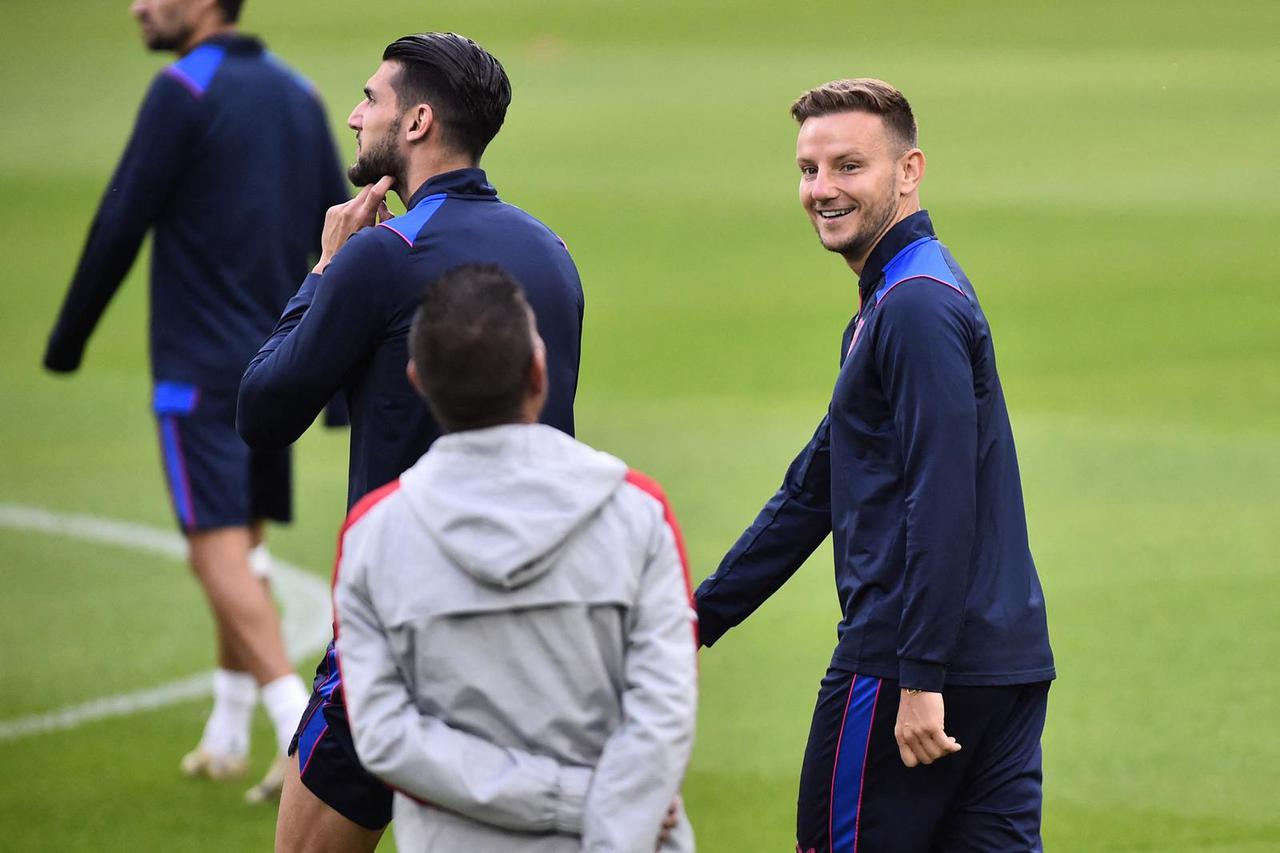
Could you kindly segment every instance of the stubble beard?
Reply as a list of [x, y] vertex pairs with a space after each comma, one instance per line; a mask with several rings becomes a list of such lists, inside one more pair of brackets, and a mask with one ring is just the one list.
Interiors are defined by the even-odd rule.
[[356, 162], [348, 169], [347, 177], [354, 186], [361, 187], [375, 183], [383, 177], [389, 175], [395, 180], [395, 186], [402, 186], [405, 170], [405, 160], [403, 154], [396, 148], [395, 141], [398, 137], [401, 127], [401, 120], [399, 116], [385, 134], [374, 142], [358, 156]]
[[144, 41], [148, 50], [155, 52], [165, 52], [176, 51], [188, 42], [194, 29], [189, 26], [183, 25], [167, 32], [154, 31], [151, 35], [143, 34]]
[[898, 196], [896, 183], [885, 195], [882, 202], [865, 210], [862, 226], [853, 234], [840, 243], [828, 243], [818, 230], [821, 243], [829, 251], [839, 254], [848, 260], [858, 261], [868, 256], [883, 233], [890, 227], [897, 212], [895, 201]]

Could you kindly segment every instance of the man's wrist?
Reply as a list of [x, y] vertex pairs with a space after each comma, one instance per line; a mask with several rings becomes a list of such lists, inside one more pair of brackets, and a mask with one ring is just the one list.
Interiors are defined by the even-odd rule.
[[899, 683], [901, 688], [905, 690], [912, 689], [937, 693], [942, 692], [946, 676], [946, 669], [944, 665], [899, 658]]

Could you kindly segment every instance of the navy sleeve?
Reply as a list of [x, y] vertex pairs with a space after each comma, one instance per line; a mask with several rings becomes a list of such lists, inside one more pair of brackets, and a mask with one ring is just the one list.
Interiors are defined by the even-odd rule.
[[73, 279], [48, 342], [43, 361], [47, 369], [68, 373], [79, 368], [87, 341], [133, 263], [143, 239], [170, 198], [189, 157], [198, 110], [196, 99], [179, 83], [162, 73], [155, 78], [144, 100], [131, 137], [97, 211]]
[[288, 305], [272, 334], [249, 364], [241, 381], [238, 398], [237, 431], [249, 446], [266, 449], [286, 446], [299, 438], [342, 385], [351, 367], [373, 351], [389, 321], [378, 284], [392, 277], [384, 250], [373, 237], [372, 228], [355, 235], [338, 253], [322, 275], [310, 274]]
[[782, 485], [727, 554], [716, 571], [701, 583], [696, 593], [700, 641], [709, 647], [724, 633], [744, 620], [791, 577], [831, 531], [829, 418], [824, 417], [811, 440], [791, 464]]
[[[318, 195], [318, 203], [314, 212], [311, 232], [314, 236], [312, 247], [313, 256], [318, 258], [321, 251], [321, 238], [327, 212], [330, 207], [344, 203], [349, 200], [348, 183], [340, 163], [335, 141], [330, 133], [325, 112], [315, 93], [319, 122], [321, 132], [316, 142], [316, 157], [317, 181], [322, 190]], [[350, 417], [345, 397], [340, 393], [329, 400], [324, 409], [324, 425], [329, 428], [349, 427]]]
[[883, 297], [874, 352], [903, 453], [906, 537], [902, 611], [897, 646], [900, 686], [940, 692], [961, 631], [976, 529], [977, 413], [970, 348], [973, 328], [971, 311], [964, 294], [927, 279], [910, 279], [898, 285]]

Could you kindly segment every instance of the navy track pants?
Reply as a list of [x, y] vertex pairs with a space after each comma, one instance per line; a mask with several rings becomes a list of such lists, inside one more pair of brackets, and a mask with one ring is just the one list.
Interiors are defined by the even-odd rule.
[[902, 763], [894, 734], [900, 689], [896, 681], [830, 669], [821, 684], [801, 774], [797, 813], [797, 850], [801, 853], [1023, 853], [1042, 850], [1040, 836], [1042, 781], [1040, 738], [1044, 727], [1049, 683], [986, 687], [949, 687], [944, 690], [946, 732], [958, 740], [963, 750], [927, 765], [909, 769]]

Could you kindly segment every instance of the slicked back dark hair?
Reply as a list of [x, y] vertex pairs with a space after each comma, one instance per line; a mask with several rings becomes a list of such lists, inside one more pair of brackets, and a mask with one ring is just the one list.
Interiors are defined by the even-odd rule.
[[217, 0], [220, 9], [223, 15], [224, 21], [228, 23], [235, 23], [238, 21], [243, 3], [243, 0]]
[[917, 147], [917, 127], [910, 104], [899, 89], [881, 80], [870, 78], [856, 78], [831, 81], [806, 92], [792, 104], [791, 113], [794, 119], [802, 125], [806, 119], [835, 113], [860, 111], [871, 113], [881, 117], [886, 127], [906, 149]]
[[524, 405], [528, 375], [535, 347], [532, 312], [517, 281], [495, 264], [467, 264], [448, 271], [427, 288], [414, 319], [410, 334], [410, 352], [427, 400], [441, 427], [450, 432], [518, 422]]
[[387, 45], [382, 60], [398, 62], [401, 67], [392, 84], [401, 110], [420, 103], [429, 103], [442, 133], [442, 141], [447, 147], [469, 156], [475, 164], [501, 127], [511, 100], [510, 82], [500, 62], [471, 39], [452, 33], [424, 33], [405, 36]]

